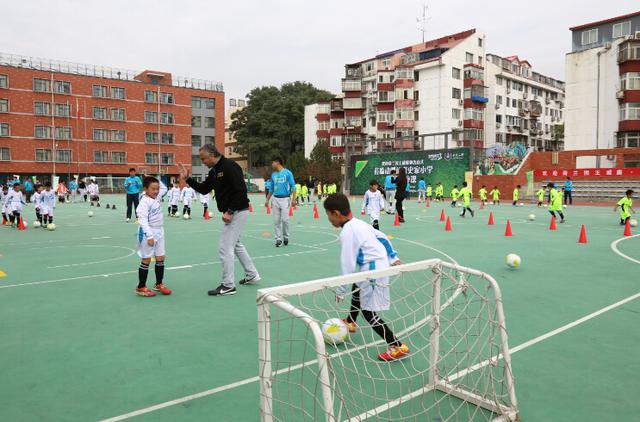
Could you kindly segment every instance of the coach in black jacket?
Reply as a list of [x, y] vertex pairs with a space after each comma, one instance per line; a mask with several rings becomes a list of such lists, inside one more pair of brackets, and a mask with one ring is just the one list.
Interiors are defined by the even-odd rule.
[[213, 189], [218, 210], [223, 213], [224, 226], [220, 236], [219, 245], [219, 253], [223, 271], [222, 284], [215, 289], [208, 292], [209, 295], [216, 296], [235, 295], [236, 291], [234, 276], [234, 263], [236, 255], [244, 269], [245, 275], [239, 284], [250, 284], [261, 280], [258, 272], [245, 247], [240, 241], [240, 235], [248, 216], [249, 201], [242, 170], [236, 162], [225, 157], [212, 145], [208, 144], [200, 148], [199, 155], [202, 161], [210, 170], [206, 180], [201, 183], [189, 177], [185, 168], [181, 165], [181, 178], [196, 191], [202, 194], [209, 194]]

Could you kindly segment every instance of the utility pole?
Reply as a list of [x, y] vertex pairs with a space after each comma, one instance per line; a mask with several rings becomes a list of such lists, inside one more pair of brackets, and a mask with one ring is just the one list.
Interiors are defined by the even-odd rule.
[[421, 32], [422, 36], [422, 41], [424, 44], [425, 40], [425, 34], [427, 31], [427, 23], [430, 19], [430, 17], [428, 17], [428, 6], [426, 2], [422, 5], [422, 11], [420, 16], [416, 18], [417, 24], [417, 29]]

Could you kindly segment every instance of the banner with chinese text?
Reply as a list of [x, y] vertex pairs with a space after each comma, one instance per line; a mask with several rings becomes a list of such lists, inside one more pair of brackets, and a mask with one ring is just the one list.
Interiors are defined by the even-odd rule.
[[575, 169], [567, 170], [563, 169], [543, 170], [534, 170], [534, 176], [536, 180], [539, 180], [548, 177], [564, 177], [587, 178], [625, 177], [633, 177], [635, 176], [640, 177], [640, 168], [602, 168], [598, 169], [592, 168], [587, 168], [583, 169]]

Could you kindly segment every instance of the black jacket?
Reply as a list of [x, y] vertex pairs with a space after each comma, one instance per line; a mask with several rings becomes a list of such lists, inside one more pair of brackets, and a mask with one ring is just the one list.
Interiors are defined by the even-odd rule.
[[407, 197], [406, 196], [407, 178], [405, 177], [398, 176], [395, 180], [396, 188], [396, 193], [395, 197], [399, 199], [403, 199]]
[[202, 194], [208, 194], [214, 189], [217, 207], [220, 212], [232, 212], [248, 209], [249, 205], [249, 200], [247, 194], [247, 189], [241, 167], [234, 161], [222, 156], [217, 164], [211, 168], [207, 177], [204, 182], [200, 183], [192, 178], [188, 178], [186, 182], [196, 191]]

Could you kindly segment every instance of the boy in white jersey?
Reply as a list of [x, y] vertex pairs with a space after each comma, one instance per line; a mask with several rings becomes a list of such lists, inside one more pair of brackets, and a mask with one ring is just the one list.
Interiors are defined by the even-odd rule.
[[370, 180], [370, 189], [365, 192], [362, 208], [363, 214], [366, 209], [366, 213], [369, 215], [372, 226], [377, 230], [379, 230], [379, 222], [381, 210], [383, 210], [385, 206], [384, 198], [383, 198], [381, 193], [378, 190], [378, 184], [377, 180]]
[[5, 225], [10, 225], [8, 215], [9, 213], [7, 203], [8, 193], [9, 189], [7, 185], [3, 185], [2, 190], [0, 194], [0, 206], [2, 210], [2, 224]]
[[[400, 261], [397, 256], [386, 236], [361, 220], [348, 217], [351, 211], [349, 200], [345, 195], [337, 193], [329, 196], [324, 203], [324, 208], [329, 220], [334, 227], [343, 227], [340, 235], [341, 249], [341, 265], [343, 274], [387, 268], [391, 265], [399, 265]], [[379, 359], [387, 362], [400, 359], [409, 355], [409, 349], [406, 343], [400, 342], [383, 320], [379, 316], [376, 312], [388, 310], [390, 306], [389, 277], [381, 277], [353, 284], [351, 288], [352, 301], [349, 316], [344, 320], [350, 332], [355, 332], [357, 328], [356, 319], [360, 312], [372, 328], [388, 344], [389, 350], [378, 355]], [[339, 303], [348, 292], [348, 286], [341, 286], [336, 289], [336, 299]]]
[[89, 195], [90, 199], [91, 206], [95, 206], [100, 207], [99, 198], [99, 187], [97, 183], [93, 180], [92, 179], [90, 183], [87, 187], [87, 191]]
[[176, 216], [178, 209], [178, 203], [180, 199], [180, 190], [177, 183], [173, 183], [172, 188], [168, 191], [167, 198], [169, 206], [168, 209], [169, 216]]
[[209, 194], [198, 194], [199, 200], [203, 207], [203, 218], [206, 218], [208, 211], [208, 206], [210, 199], [210, 198]]
[[192, 201], [195, 195], [195, 191], [189, 186], [187, 185], [181, 190], [180, 200], [183, 204], [183, 215], [186, 214], [190, 219], [191, 213], [191, 207]]
[[13, 184], [13, 189], [9, 190], [6, 198], [9, 215], [9, 220], [12, 225], [16, 226], [20, 223], [21, 215], [25, 203], [21, 189], [21, 185], [18, 181]]
[[42, 187], [39, 183], [34, 186], [35, 193], [31, 196], [31, 202], [34, 204], [35, 208], [36, 219], [41, 225], [42, 223], [42, 216], [40, 206], [41, 195]]
[[[141, 259], [138, 275], [139, 281], [136, 292], [139, 296], [148, 297], [156, 296], [154, 290], [168, 296], [172, 292], [163, 282], [164, 275], [165, 243], [163, 223], [163, 214], [160, 203], [162, 196], [167, 193], [167, 188], [154, 177], [148, 176], [143, 179], [144, 193], [141, 197], [136, 212], [139, 224], [137, 237], [138, 243], [138, 255]], [[154, 269], [156, 280], [153, 290], [147, 289], [146, 284], [150, 263], [153, 256], [156, 260]]]
[[53, 222], [56, 196], [53, 190], [50, 182], [46, 182], [44, 186], [44, 190], [41, 191], [40, 196], [40, 201], [39, 206], [42, 217], [42, 227], [46, 228], [47, 224], [52, 224]]

